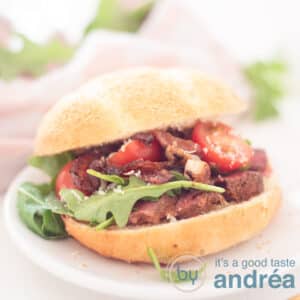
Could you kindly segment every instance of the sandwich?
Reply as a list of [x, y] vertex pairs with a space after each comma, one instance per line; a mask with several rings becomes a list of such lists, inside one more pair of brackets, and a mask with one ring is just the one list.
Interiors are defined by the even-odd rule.
[[228, 88], [194, 70], [175, 69], [136, 68], [112, 73], [96, 78], [56, 103], [45, 116], [38, 129], [33, 155], [29, 160], [30, 165], [41, 169], [50, 176], [49, 182], [41, 184], [25, 183], [20, 186], [18, 193], [18, 208], [20, 217], [29, 229], [45, 238], [52, 239], [70, 236], [86, 247], [104, 256], [130, 262], [152, 262], [146, 251], [150, 248], [154, 250], [160, 263], [168, 263], [175, 257], [186, 253], [202, 256], [218, 252], [254, 237], [268, 225], [280, 206], [281, 194], [265, 151], [252, 146], [250, 141], [239, 135], [231, 126], [220, 121], [222, 117], [242, 112], [246, 105]]

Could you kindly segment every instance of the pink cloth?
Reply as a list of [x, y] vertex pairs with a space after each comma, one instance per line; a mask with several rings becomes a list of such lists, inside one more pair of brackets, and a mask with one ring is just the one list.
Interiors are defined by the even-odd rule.
[[147, 65], [168, 67], [173, 66], [183, 66], [197, 68], [204, 73], [221, 80], [234, 88], [236, 92], [245, 99], [249, 101], [250, 95], [248, 86], [237, 63], [206, 31], [204, 27], [192, 12], [184, 5], [184, 1], [165, 0], [159, 2], [137, 34], [119, 33], [100, 30], [89, 35], [71, 62], [60, 68], [54, 70], [35, 80], [19, 79], [9, 82], [0, 81], [0, 154], [0, 190], [5, 188], [17, 170], [25, 164], [25, 158], [30, 155], [33, 145], [33, 139], [38, 123], [45, 112], [60, 98], [92, 77], [103, 73], [133, 66]]

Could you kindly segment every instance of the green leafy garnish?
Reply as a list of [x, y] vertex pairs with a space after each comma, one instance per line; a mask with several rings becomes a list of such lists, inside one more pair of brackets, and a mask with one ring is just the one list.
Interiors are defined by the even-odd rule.
[[87, 172], [88, 174], [103, 180], [109, 182], [115, 183], [119, 185], [124, 185], [126, 184], [126, 180], [123, 178], [119, 176], [115, 175], [109, 175], [101, 173], [92, 169], [88, 169]]
[[40, 169], [47, 174], [52, 178], [55, 178], [64, 165], [71, 160], [72, 160], [72, 154], [69, 152], [63, 152], [65, 153], [48, 156], [35, 156], [31, 157], [28, 161], [28, 164], [36, 168]]
[[15, 34], [17, 38], [19, 38], [23, 44], [21, 51], [12, 51], [9, 49], [0, 47], [0, 78], [7, 80], [13, 79], [18, 76], [23, 75], [28, 75], [32, 77], [38, 76], [45, 72], [47, 68], [50, 64], [60, 64], [64, 63], [70, 59], [74, 52], [74, 47], [69, 46], [57, 39], [53, 39], [45, 44], [41, 45], [37, 44], [20, 34]]
[[68, 210], [60, 203], [56, 200], [59, 203], [54, 203], [53, 194], [51, 197], [48, 193], [49, 190], [45, 184], [40, 185], [29, 183], [24, 183], [19, 187], [17, 196], [18, 200], [17, 206], [19, 215], [21, 219], [26, 225], [31, 230], [45, 239], [58, 239], [67, 237], [67, 233], [65, 232], [64, 225], [60, 217], [57, 213], [61, 213], [68, 214]]
[[95, 227], [95, 229], [99, 231], [100, 230], [102, 230], [106, 228], [115, 223], [114, 217], [111, 217], [109, 218]]
[[99, 4], [97, 12], [94, 18], [88, 25], [85, 30], [85, 34], [97, 29], [106, 29], [118, 31], [132, 32], [136, 32], [140, 27], [142, 23], [145, 19], [153, 7], [154, 1], [150, 1], [144, 4], [136, 9], [132, 11], [127, 11], [123, 10], [120, 4], [120, 0], [102, 0]]
[[[120, 227], [126, 226], [130, 214], [135, 203], [139, 200], [147, 197], [147, 200], [151, 200], [155, 201], [163, 194], [171, 190], [182, 188], [190, 188], [204, 191], [221, 193], [225, 190], [219, 187], [190, 181], [175, 181], [157, 185], [149, 185], [136, 177], [132, 176], [129, 179], [129, 184], [123, 188], [120, 186], [116, 189], [109, 191], [103, 195], [93, 195], [84, 201], [76, 199], [79, 205], [75, 205], [73, 212], [75, 219], [95, 223], [101, 223], [105, 221], [110, 214], [114, 217], [116, 224]], [[69, 201], [72, 196], [72, 190], [66, 190], [60, 195], [64, 201], [68, 195]], [[71, 207], [67, 204], [68, 208], [71, 209]]]
[[275, 117], [279, 115], [278, 107], [278, 103], [283, 97], [286, 93], [286, 90], [284, 82], [284, 78], [287, 72], [287, 65], [285, 61], [278, 59], [273, 59], [273, 60], [262, 62], [257, 62], [246, 67], [245, 72], [246, 76], [254, 89], [255, 95], [254, 118], [259, 121]]
[[185, 176], [183, 176], [185, 175], [177, 171], [170, 171], [173, 176], [176, 180], [190, 180]]
[[84, 200], [85, 196], [84, 195], [81, 191], [74, 189], [63, 189], [59, 191], [60, 197], [65, 202], [70, 211], [72, 211], [72, 212], [76, 210]]
[[[147, 253], [151, 260], [155, 268], [158, 272], [160, 274], [160, 278], [164, 281], [172, 282], [177, 283], [190, 281], [192, 279], [188, 278], [182, 279], [178, 277], [178, 273], [176, 271], [172, 271], [166, 270], [162, 268], [156, 255], [154, 251], [151, 247], [148, 247], [147, 249]], [[197, 273], [201, 275], [205, 270], [207, 265], [205, 264], [198, 270], [193, 270], [189, 271], [192, 272], [192, 276], [194, 279], [196, 271]]]
[[49, 194], [44, 196], [44, 201], [43, 206], [47, 209], [48, 209], [57, 214], [73, 216], [72, 211], [67, 208], [66, 208], [65, 204], [57, 199], [54, 191], [51, 191]]
[[158, 272], [160, 275], [161, 279], [165, 281], [169, 281], [169, 272], [166, 270], [162, 269], [158, 259], [153, 249], [149, 247], [147, 249], [147, 253], [151, 260], [155, 268]]

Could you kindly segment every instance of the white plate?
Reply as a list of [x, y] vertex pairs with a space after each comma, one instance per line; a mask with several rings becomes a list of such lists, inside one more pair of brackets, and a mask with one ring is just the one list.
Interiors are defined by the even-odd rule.
[[242, 291], [235, 289], [215, 289], [213, 285], [214, 274], [224, 272], [229, 273], [238, 271], [228, 267], [226, 271], [215, 268], [214, 264], [217, 257], [222, 257], [228, 259], [247, 259], [251, 258], [260, 259], [267, 257], [282, 258], [295, 258], [299, 267], [300, 242], [299, 238], [300, 218], [299, 193], [291, 193], [285, 197], [285, 204], [271, 226], [267, 228], [264, 232], [254, 239], [214, 256], [206, 257], [207, 266], [207, 274], [205, 283], [201, 288], [188, 294], [177, 290], [172, 284], [160, 281], [158, 273], [152, 266], [141, 264], [128, 264], [104, 258], [79, 245], [76, 241], [70, 239], [59, 241], [46, 241], [31, 232], [20, 222], [16, 208], [16, 190], [21, 181], [33, 181], [37, 182], [47, 179], [40, 172], [31, 168], [25, 168], [17, 177], [11, 185], [5, 197], [5, 223], [14, 241], [32, 261], [49, 272], [65, 280], [86, 288], [91, 289], [103, 294], [119, 296], [132, 299], [180, 299], [187, 298], [192, 299], [209, 298]]

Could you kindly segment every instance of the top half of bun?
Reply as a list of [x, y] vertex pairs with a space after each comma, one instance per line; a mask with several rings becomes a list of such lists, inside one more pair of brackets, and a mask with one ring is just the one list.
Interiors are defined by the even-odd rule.
[[95, 79], [89, 82], [76, 91], [60, 100], [45, 116], [39, 128], [35, 144], [35, 155], [50, 155], [73, 149], [103, 144], [128, 137], [135, 133], [157, 128], [185, 126], [193, 123], [200, 118], [213, 118], [223, 115], [241, 112], [245, 107], [245, 103], [238, 98], [232, 91], [219, 83], [207, 78], [197, 71], [180, 69], [137, 68], [111, 73]]

